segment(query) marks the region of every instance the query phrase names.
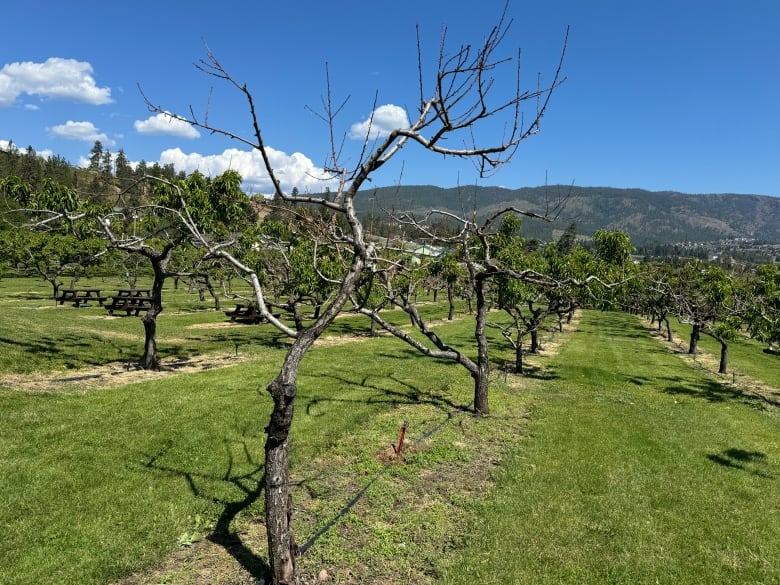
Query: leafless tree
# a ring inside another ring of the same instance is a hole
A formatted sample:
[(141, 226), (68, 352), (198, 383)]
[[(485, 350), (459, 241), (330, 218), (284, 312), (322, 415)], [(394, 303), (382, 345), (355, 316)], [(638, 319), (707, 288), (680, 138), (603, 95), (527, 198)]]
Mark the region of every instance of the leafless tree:
[[(226, 259), (245, 275), (252, 284), (258, 309), (263, 318), (294, 339), (278, 374), (266, 387), (275, 403), (267, 427), (265, 481), (266, 521), (272, 581), (276, 585), (296, 583), (295, 562), (296, 548), (291, 525), (292, 510), (289, 477), (290, 430), (297, 391), (298, 368), (305, 354), (349, 301), (365, 270), (377, 263), (377, 252), (355, 211), (354, 202), (360, 190), (375, 172), (397, 156), (403, 147), (415, 144), (430, 153), (472, 160), (482, 177), (510, 161), (522, 141), (538, 132), (552, 95), (563, 81), (561, 71), (566, 44), (565, 40), (559, 63), (549, 84), (526, 91), (521, 90), (519, 59), (499, 57), (497, 53), (511, 25), (505, 12), (480, 45), (461, 45), (450, 51), (445, 29), (441, 39), (438, 59), (433, 77), (426, 83), (421, 38), (418, 30), (419, 102), (415, 118), (407, 128), (398, 128), (374, 141), (370, 127), (357, 162), (348, 166), (341, 163), (335, 121), (342, 106), (333, 103), (330, 80), (320, 116), (331, 129), (330, 153), (325, 168), (328, 177), (339, 182), (333, 196), (289, 195), (283, 191), (280, 180), (271, 160), (252, 92), (232, 75), (210, 51), (196, 66), (206, 74), (230, 85), (245, 98), (252, 130), (249, 135), (212, 125), (207, 111), (199, 116), (192, 107), (185, 115), (167, 114), (173, 118), (237, 141), (260, 153), (277, 200), (317, 205), (342, 217), (344, 221), (332, 223), (329, 234), (332, 243), (349, 250), (351, 258), (333, 293), (314, 322), (298, 330), (290, 327), (272, 314), (259, 279), (251, 267), (232, 254), (229, 247), (212, 242), (201, 234), (197, 225), (184, 210), (183, 217), (194, 238), (214, 256)], [(493, 96), (495, 76), (506, 68), (516, 81), (511, 95)], [(500, 136), (482, 143), (483, 133), (478, 131), (485, 121), (503, 117), (506, 122)], [(166, 114), (169, 110), (145, 98), (151, 111)], [(532, 114), (526, 119), (524, 111), (527, 101), (533, 106)]]

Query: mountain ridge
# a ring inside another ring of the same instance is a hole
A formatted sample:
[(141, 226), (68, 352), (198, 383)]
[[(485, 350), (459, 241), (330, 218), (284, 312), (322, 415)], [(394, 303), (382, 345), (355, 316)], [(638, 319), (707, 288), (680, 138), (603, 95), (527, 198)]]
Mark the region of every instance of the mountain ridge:
[(780, 197), (745, 194), (689, 194), (673, 191), (651, 191), (638, 188), (588, 187), (557, 185), (512, 189), (501, 187), (478, 187), (443, 188), (430, 185), (409, 185), (377, 188), (363, 192), (367, 196), (355, 198), (358, 213), (379, 215), (381, 210), (413, 213), (419, 217), (434, 209), (458, 216), (471, 216), (474, 211), (483, 219), (508, 207), (512, 207), (542, 215), (547, 213), (557, 217), (553, 222), (523, 218), (523, 231), (526, 236), (548, 241), (553, 240), (572, 223), (576, 223), (578, 235), (589, 236), (598, 229), (627, 231), (635, 245), (654, 243), (709, 242), (727, 239), (750, 239), (775, 243), (780, 242)]

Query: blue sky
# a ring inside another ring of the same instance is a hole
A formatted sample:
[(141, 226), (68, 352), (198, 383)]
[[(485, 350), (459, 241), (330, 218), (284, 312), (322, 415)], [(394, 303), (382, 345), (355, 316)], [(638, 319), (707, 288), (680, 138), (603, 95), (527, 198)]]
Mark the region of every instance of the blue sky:
[[(3, 42), (0, 51), (0, 147), (17, 146), (62, 155), (73, 163), (85, 160), (96, 139), (113, 152), (123, 149), (131, 161), (174, 163), (177, 169), (215, 175), (230, 167), (239, 169), (252, 192), (270, 192), (261, 168), (239, 143), (156, 119), (146, 107), (138, 88), (167, 111), (186, 113), (191, 106), (201, 113), (209, 102), (212, 123), (244, 135), (252, 132), (247, 109), (235, 91), (194, 69), (209, 48), (238, 81), (245, 82), (254, 95), (265, 140), (275, 158), (285, 189), (319, 190), (313, 177), (329, 152), (328, 128), (309, 108), (319, 110), (326, 92), (325, 67), (327, 63), (335, 101), (349, 98), (337, 119), (337, 136), (344, 136), (344, 157), (354, 159), (361, 142), (349, 137), (378, 105), (388, 124), (400, 123), (404, 110), (414, 113), (418, 100), (415, 26), (420, 25), (426, 55), (435, 56), (444, 24), (451, 42), (479, 43), (500, 14), (504, 0), (370, 3), (354, 1), (220, 2), (106, 2), (72, 0), (67, 2), (11, 2), (3, 8)], [(513, 0), (508, 10), (513, 22), (502, 52), (509, 58), (521, 47), (524, 88), (533, 90), (538, 72), (548, 82), (557, 64), (567, 25), (571, 29), (564, 70), (567, 80), (555, 93), (539, 133), (522, 144), (512, 162), (490, 178), (478, 180), (472, 165), (427, 153), (410, 144), (374, 177), (373, 184), (500, 185), (511, 188), (549, 184), (626, 187), (699, 193), (744, 193), (780, 196), (780, 2), (775, 0), (709, 1), (552, 0), (535, 2)]]

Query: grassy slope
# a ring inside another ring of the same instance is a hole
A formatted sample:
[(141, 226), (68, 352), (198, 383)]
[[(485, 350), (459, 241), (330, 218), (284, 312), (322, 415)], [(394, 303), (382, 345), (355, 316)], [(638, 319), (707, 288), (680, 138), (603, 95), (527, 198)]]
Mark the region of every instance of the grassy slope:
[(633, 318), (620, 314), (586, 313), (580, 329), (555, 360), (552, 378), (533, 389), (537, 405), (530, 428), (531, 439), (516, 447), (502, 468), (496, 494), (482, 509), (463, 559), (446, 571), (446, 583), (648, 583), (691, 584), (780, 583), (780, 507), (776, 498), (780, 473), (780, 421), (775, 410), (763, 410), (760, 404), (724, 391), (649, 338)]

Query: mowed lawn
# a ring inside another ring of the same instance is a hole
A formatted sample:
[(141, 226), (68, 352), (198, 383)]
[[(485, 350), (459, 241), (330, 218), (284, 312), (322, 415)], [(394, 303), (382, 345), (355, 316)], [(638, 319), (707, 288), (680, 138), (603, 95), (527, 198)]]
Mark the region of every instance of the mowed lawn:
[(531, 418), (528, 439), (517, 444), (502, 466), (494, 496), (478, 508), (467, 547), (459, 560), (444, 571), (444, 583), (517, 584), (780, 584), (780, 420), (777, 410), (736, 391), (688, 365), (650, 337), (636, 318), (619, 313), (585, 312), (580, 326), (553, 362), (545, 380), (537, 380), (532, 391), (536, 407)]
[[(491, 399), (493, 414), (476, 421), (482, 438), (500, 434), (508, 450), (502, 458), (494, 489), (478, 501), (450, 496), (471, 520), (426, 531), (402, 524), (421, 549), (425, 576), (445, 583), (680, 584), (780, 583), (780, 485), (780, 416), (777, 409), (747, 396), (670, 352), (632, 316), (584, 310), (578, 331), (554, 337), (565, 340), (557, 356), (529, 359), (531, 376), (507, 381), (497, 373)], [(170, 310), (161, 319), (162, 356), (237, 353), (249, 360), (224, 368), (84, 392), (68, 386), (31, 394), (8, 387), (0, 390), (0, 529), (0, 584), (55, 583), (109, 583), (133, 571), (154, 565), (169, 553), (214, 530), (232, 530), (244, 520), (262, 516), (262, 450), (270, 400), (262, 388), (278, 368), (285, 346), (267, 327), (221, 327), (226, 318), (181, 293), (173, 294)], [(304, 362), (293, 440), (293, 465), (333, 458), (332, 475), (344, 473), (343, 460), (372, 461), (379, 445), (386, 447), (406, 417), (437, 420), (470, 401), (471, 380), (461, 367), (422, 358), (395, 339), (379, 338), (350, 343), (350, 335), (367, 331), (363, 320), (341, 319), (334, 324), (335, 343), (318, 344)], [(44, 308), (45, 292), (3, 294), (0, 371), (15, 372), (62, 370), (138, 357), (140, 338), (137, 318), (106, 320), (101, 309)], [(348, 521), (392, 529), (403, 494), (420, 489), (417, 474), (446, 472), (444, 467), (425, 469), (426, 461), (444, 457), (446, 446), (433, 443), (390, 476), (395, 492), (370, 493), (361, 513)], [(381, 583), (411, 583), (395, 541), (384, 548), (331, 534), (313, 549), (318, 568), (328, 566), (335, 583), (349, 573), (349, 546), (388, 551), (374, 562), (389, 570)], [(466, 318), (441, 330), (456, 345), (471, 353), (473, 324)], [(304, 538), (354, 495), (335, 492), (328, 514), (305, 519)], [(457, 420), (440, 440), (462, 444)], [(759, 359), (748, 367), (760, 379), (770, 363)], [(372, 442), (357, 438), (375, 423), (381, 431)], [(509, 360), (509, 349), (496, 346), (495, 361)], [(529, 412), (515, 421), (506, 415), (511, 409)], [(394, 503), (386, 509), (374, 504), (382, 495)], [(414, 521), (437, 527), (419, 511)], [(464, 457), (454, 449), (453, 462)]]

